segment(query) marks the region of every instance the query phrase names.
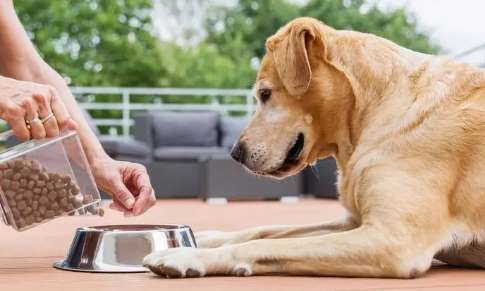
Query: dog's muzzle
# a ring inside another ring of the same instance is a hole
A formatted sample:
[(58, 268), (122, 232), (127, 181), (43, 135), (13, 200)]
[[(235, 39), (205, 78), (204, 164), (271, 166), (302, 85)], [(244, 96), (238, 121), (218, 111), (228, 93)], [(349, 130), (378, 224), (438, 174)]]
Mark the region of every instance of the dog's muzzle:
[(304, 137), (303, 133), (299, 133), (296, 140), (295, 140), (293, 145), (290, 148), (284, 161), (283, 166), (287, 165), (288, 164), (297, 164), (304, 146)]

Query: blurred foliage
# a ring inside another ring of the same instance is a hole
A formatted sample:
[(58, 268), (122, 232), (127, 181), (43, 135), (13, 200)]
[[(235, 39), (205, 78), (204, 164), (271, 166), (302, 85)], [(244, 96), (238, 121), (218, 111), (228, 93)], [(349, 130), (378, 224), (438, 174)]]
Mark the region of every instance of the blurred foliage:
[(208, 41), (218, 46), (224, 53), (237, 59), (238, 54), (233, 53), (233, 42), (244, 43), (246, 52), (253, 56), (260, 57), (264, 54), (265, 48), (265, 40), (287, 22), (304, 14), (300, 14), (301, 7), (289, 1), (279, 0), (265, 0), (259, 1), (239, 0), (237, 5), (233, 7), (222, 6), (214, 7), (208, 17), (206, 27), (208, 34)]
[(254, 70), (249, 67), (249, 55), (244, 56), (243, 46), (233, 42), (233, 52), (239, 51), (239, 58), (233, 58), (221, 52), (217, 46), (208, 44), (204, 41), (193, 47), (182, 47), (172, 43), (164, 44), (162, 48), (164, 56), (163, 60), (161, 64), (167, 71), (167, 75), (161, 76), (160, 85), (167, 87), (204, 87), (227, 88), (250, 87), (251, 82), (243, 83), (241, 76), (253, 76)]
[(384, 37), (393, 41), (400, 45), (419, 52), (428, 53), (435, 53), (439, 51), (439, 47), (431, 43), (427, 35), (419, 30), (415, 16), (408, 11), (403, 7), (388, 11), (384, 11), (378, 8), (377, 4), (362, 0), (328, 0), (324, 1), (312, 0), (301, 9), (301, 14), (318, 18), (334, 28), (341, 29), (355, 30), (363, 32), (372, 33)]
[(21, 20), (32, 39), (47, 62), (64, 75), (69, 77), (74, 85), (139, 86), (157, 86), (160, 76), (165, 74), (161, 62), (161, 53), (158, 40), (153, 33), (151, 16), (152, 0), (65, 0), (61, 1), (41, 0), (34, 1), (16, 1), (15, 6)]
[[(29, 34), (45, 59), (62, 74), (71, 80), (71, 85), (96, 86), (147, 86), (241, 88), (249, 88), (254, 79), (259, 58), (264, 54), (264, 45), (266, 38), (291, 19), (303, 15), (315, 17), (338, 29), (352, 29), (376, 34), (390, 39), (406, 47), (423, 52), (435, 52), (439, 49), (430, 42), (426, 34), (419, 31), (416, 20), (404, 7), (384, 12), (371, 2), (363, 0), (310, 0), (303, 2), (284, 0), (239, 0), (230, 5), (226, 1), (214, 0), (93, 0), (60, 0), (15, 1), (17, 11)], [(166, 14), (158, 17), (170, 17), (175, 26), (171, 29), (187, 41), (160, 41), (153, 26), (152, 14), (155, 4), (166, 8)], [(201, 24), (196, 19), (202, 19)]]
[[(440, 48), (431, 43), (427, 35), (418, 29), (417, 22), (412, 14), (403, 7), (388, 11), (384, 11), (377, 6), (375, 2), (360, 0), (309, 0), (303, 5), (298, 5), (294, 1), (276, 0), (239, 0), (237, 6), (217, 6), (213, 8), (207, 20), (206, 28), (208, 33), (207, 42), (216, 45), (222, 53), (236, 61), (240, 58), (241, 54), (239, 50), (244, 50), (246, 56), (261, 58), (265, 51), (265, 40), (274, 33), (283, 25), (298, 16), (309, 16), (319, 19), (328, 25), (338, 29), (345, 29), (371, 33), (387, 38), (401, 45), (414, 50), (426, 53), (436, 53)], [(244, 48), (234, 49), (234, 44), (243, 44)], [(245, 78), (247, 76), (242, 72), (237, 74)], [(248, 81), (254, 79), (254, 73), (249, 77)]]

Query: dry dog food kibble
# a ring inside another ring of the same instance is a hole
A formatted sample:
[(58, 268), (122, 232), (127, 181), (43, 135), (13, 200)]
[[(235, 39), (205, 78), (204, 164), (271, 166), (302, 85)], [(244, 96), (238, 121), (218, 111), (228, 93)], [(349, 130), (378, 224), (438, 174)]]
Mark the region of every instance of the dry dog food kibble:
[[(94, 202), (94, 198), (92, 194), (87, 194), (82, 195), (78, 186), (69, 176), (56, 173), (48, 172), (38, 161), (24, 158), (20, 158), (0, 164), (0, 186), (4, 194), (5, 201), (11, 213), (10, 223), (21, 229), (33, 224), (42, 222), (53, 217), (65, 214), (74, 215), (76, 209)], [(92, 214), (102, 214), (102, 210), (96, 205), (91, 205), (86, 207), (86, 211)], [(78, 209), (79, 214), (85, 214), (85, 209)]]

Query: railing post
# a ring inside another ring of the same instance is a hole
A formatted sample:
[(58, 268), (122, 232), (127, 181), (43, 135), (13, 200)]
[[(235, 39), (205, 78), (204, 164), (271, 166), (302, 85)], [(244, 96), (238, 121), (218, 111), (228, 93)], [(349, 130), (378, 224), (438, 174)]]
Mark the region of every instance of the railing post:
[(246, 114), (248, 117), (251, 116), (254, 110), (254, 100), (252, 92), (251, 92), (246, 95)]
[(123, 104), (122, 117), (123, 137), (128, 138), (130, 134), (130, 94), (128, 90), (123, 90), (122, 93), (122, 100)]

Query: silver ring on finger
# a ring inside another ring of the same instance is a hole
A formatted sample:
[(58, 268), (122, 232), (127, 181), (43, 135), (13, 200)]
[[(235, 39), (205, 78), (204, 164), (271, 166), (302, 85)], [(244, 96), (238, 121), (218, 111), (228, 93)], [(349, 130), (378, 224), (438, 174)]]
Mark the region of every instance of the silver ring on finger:
[(42, 123), (43, 124), (45, 123), (55, 115), (51, 112), (52, 113), (50, 113), (45, 117), (40, 120)]
[(29, 125), (39, 122), (40, 122), (42, 121), (38, 118), (40, 117), (36, 117), (32, 119), (28, 124), (31, 124)]

